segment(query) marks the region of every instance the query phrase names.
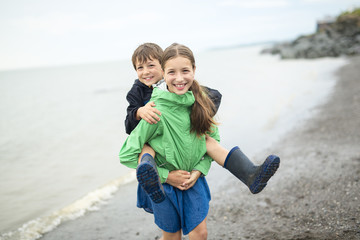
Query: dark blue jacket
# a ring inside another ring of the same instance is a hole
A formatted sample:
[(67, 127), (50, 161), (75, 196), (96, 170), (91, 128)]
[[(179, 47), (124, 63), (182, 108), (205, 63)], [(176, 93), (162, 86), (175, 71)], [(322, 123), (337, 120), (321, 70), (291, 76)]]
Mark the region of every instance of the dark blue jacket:
[[(153, 88), (147, 86), (141, 82), (137, 79), (136, 79), (131, 89), (128, 93), (126, 97), (127, 101), (129, 102), (129, 106), (127, 108), (127, 115), (125, 121), (126, 134), (130, 134), (132, 130), (136, 127), (139, 122), (140, 121), (135, 119), (136, 113), (139, 108), (144, 106), (150, 100)], [(215, 108), (215, 114), (220, 106), (222, 96), (219, 91), (206, 87), (205, 88), (207, 91), (210, 98), (214, 104)]]

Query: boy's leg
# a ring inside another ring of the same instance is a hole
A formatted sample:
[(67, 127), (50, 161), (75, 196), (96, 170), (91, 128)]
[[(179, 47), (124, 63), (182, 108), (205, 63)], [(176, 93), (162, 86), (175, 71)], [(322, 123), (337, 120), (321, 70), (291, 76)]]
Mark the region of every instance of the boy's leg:
[(149, 145), (145, 144), (144, 148), (143, 148), (139, 158), (139, 164), (136, 170), (137, 179), (140, 185), (149, 196), (153, 202), (158, 203), (162, 202), (165, 198), (165, 194), (158, 173), (156, 166), (156, 163), (154, 159), (155, 153), (153, 149)]
[(206, 142), (207, 154), (216, 162), (221, 166), (224, 166), (224, 163), (226, 158), (229, 153), (229, 150), (226, 149), (219, 144), (216, 140), (209, 136), (206, 136)]
[(140, 154), (139, 153), (138, 164), (140, 164), (142, 157), (145, 153), (146, 153), (150, 154), (154, 159), (155, 157), (155, 152), (148, 144), (144, 144), (144, 145)]
[(189, 233), (189, 239), (192, 240), (205, 240), (207, 239), (208, 231), (207, 233), (206, 217), (200, 224)]
[(256, 167), (251, 161), (238, 147), (234, 147), (230, 152), (224, 148), (215, 140), (207, 135), (206, 140), (207, 153), (210, 157), (214, 159), (217, 163), (227, 169), (235, 176), (248, 186), (251, 192), (254, 194), (261, 192), (265, 187), (270, 178), (272, 177), (279, 167), (280, 161), (279, 157), (272, 155), (268, 156), (262, 165)]
[(224, 164), (224, 168), (228, 169), (229, 171), (247, 185), (251, 192), (254, 194), (261, 192), (265, 187), (267, 183), (277, 170), (279, 166), (280, 162), (280, 157), (273, 155), (269, 155), (263, 163), (263, 164), (259, 166), (255, 166), (251, 161), (238, 147), (233, 147), (227, 157)]

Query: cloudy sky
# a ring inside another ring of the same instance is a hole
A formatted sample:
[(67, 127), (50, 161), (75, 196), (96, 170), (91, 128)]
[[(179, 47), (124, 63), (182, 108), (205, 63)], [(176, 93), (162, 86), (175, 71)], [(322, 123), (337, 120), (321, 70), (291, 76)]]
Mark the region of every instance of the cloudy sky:
[(327, 16), (334, 16), (345, 10), (360, 6), (360, 0), (227, 0), (154, 0), (150, 1), (142, 0), (39, 0), (0, 0), (0, 70), (104, 61), (125, 59), (129, 59), (134, 49), (140, 44), (146, 42), (155, 42), (164, 48), (174, 42), (178, 42), (187, 45), (195, 51), (201, 51), (210, 48), (268, 41), (293, 39), (299, 35), (311, 33), (315, 30), (316, 21)]

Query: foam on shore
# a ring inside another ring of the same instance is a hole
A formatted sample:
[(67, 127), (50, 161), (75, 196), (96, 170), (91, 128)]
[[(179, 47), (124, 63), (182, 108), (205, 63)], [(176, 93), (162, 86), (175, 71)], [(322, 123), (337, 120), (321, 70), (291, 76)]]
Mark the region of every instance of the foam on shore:
[(102, 187), (91, 192), (86, 195), (82, 198), (67, 206), (59, 210), (52, 213), (51, 215), (37, 218), (30, 221), (26, 223), (18, 229), (4, 234), (0, 236), (0, 240), (13, 240), (17, 239), (26, 240), (32, 240), (39, 239), (44, 234), (51, 231), (56, 228), (60, 224), (69, 220), (73, 220), (82, 216), (87, 212), (99, 210), (100, 206), (106, 203), (120, 187), (125, 184), (129, 183), (135, 180), (135, 171), (132, 171), (126, 175), (112, 181)]

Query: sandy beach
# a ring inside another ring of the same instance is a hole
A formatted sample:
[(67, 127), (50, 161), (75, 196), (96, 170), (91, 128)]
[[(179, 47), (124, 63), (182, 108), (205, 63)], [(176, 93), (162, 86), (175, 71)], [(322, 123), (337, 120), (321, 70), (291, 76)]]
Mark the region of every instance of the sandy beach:
[[(253, 196), (243, 184), (234, 178), (229, 176), (218, 191), (212, 193), (212, 197), (208, 219), (208, 239), (218, 240), (223, 239), (298, 239), (360, 239), (360, 81), (359, 77), (360, 69), (360, 57), (352, 57), (349, 64), (341, 68), (337, 73), (339, 77), (334, 90), (327, 101), (316, 108), (314, 116), (303, 124), (299, 125), (279, 141), (268, 149), (258, 154), (254, 160), (258, 162), (269, 152), (277, 153), (281, 158), (280, 168), (263, 192)], [(83, 217), (64, 223), (54, 230), (44, 235), (41, 239), (52, 240), (74, 239), (78, 240), (117, 239), (160, 239), (161, 233), (153, 222), (153, 216), (136, 207), (136, 181), (122, 187), (106, 205), (101, 206), (101, 210), (88, 213)]]

